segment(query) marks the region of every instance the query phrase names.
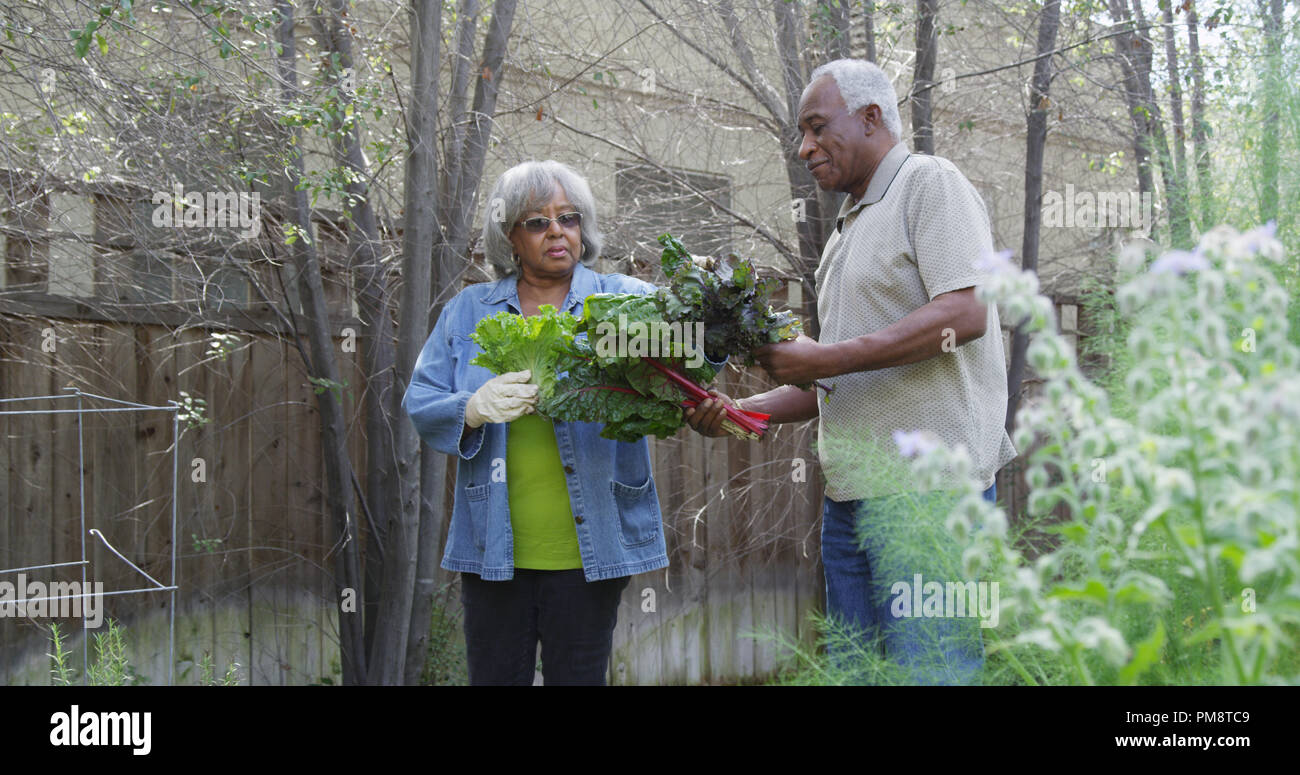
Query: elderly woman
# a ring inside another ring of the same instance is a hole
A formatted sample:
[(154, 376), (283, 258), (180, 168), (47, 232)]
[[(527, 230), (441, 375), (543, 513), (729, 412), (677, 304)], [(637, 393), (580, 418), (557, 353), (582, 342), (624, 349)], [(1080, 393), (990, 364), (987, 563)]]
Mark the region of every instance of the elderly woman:
[(592, 293), (649, 293), (655, 286), (627, 276), (589, 270), (602, 247), (593, 198), (586, 181), (569, 167), (554, 161), (522, 163), (501, 175), (486, 200), (482, 245), (501, 279), (468, 287), (446, 304), (419, 358), (403, 403), (423, 439), (436, 450), (458, 457), (453, 513), (441, 567), (460, 572), (469, 675), (472, 684), (532, 684), (538, 641), (545, 684), (605, 684), (620, 596), (632, 575), (668, 565), (658, 501), (646, 439), (629, 444), (600, 438), (601, 424), (551, 421), (533, 413), (538, 392), (527, 371), (497, 375), (469, 363), (480, 350), (470, 337), (480, 319), (504, 310), (530, 317), (546, 304), (580, 315), (583, 300)]

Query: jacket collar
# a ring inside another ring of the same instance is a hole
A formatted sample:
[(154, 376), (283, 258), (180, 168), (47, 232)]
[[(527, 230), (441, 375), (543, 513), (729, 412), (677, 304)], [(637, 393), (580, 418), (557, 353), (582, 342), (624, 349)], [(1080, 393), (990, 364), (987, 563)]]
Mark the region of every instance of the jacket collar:
[(842, 231), (844, 220), (852, 213), (865, 206), (877, 203), (883, 198), (910, 153), (905, 143), (899, 142), (888, 151), (879, 163), (861, 200), (854, 203), (851, 196), (846, 196), (837, 216), (836, 227), (837, 231)]
[[(575, 267), (570, 284), (570, 288), (564, 303), (564, 311), (572, 311), (574, 306), (580, 304), (590, 295), (599, 291), (598, 274), (580, 262)], [(517, 273), (496, 281), (481, 301), (486, 304), (498, 304), (504, 300), (515, 313), (521, 312), (517, 289)]]

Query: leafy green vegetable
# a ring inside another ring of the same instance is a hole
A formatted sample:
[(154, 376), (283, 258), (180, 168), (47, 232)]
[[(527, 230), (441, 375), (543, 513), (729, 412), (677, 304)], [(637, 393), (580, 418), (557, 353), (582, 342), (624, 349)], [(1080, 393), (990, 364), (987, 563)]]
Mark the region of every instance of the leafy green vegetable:
[(530, 382), (538, 386), (539, 403), (549, 398), (555, 389), (562, 362), (573, 340), (577, 319), (566, 312), (560, 312), (552, 305), (541, 305), (537, 315), (527, 317), (504, 311), (480, 320), (470, 337), (484, 350), (470, 362), (498, 374), (516, 371), (531, 370)]
[[(619, 441), (634, 441), (651, 433), (663, 439), (674, 435), (683, 423), (682, 408), (683, 393), (671, 381), (641, 358), (598, 353), (584, 333), (594, 335), (597, 323), (610, 322), (617, 326), (619, 314), (637, 313), (640, 322), (653, 322), (639, 314), (648, 308), (634, 302), (639, 299), (654, 309), (654, 296), (610, 294), (583, 308), (589, 313), (596, 313), (599, 317), (586, 317), (578, 324), (579, 334), (569, 345), (563, 359), (568, 370), (548, 400), (539, 401), (538, 413), (565, 421), (606, 423), (601, 436)], [(686, 367), (683, 359), (665, 358), (665, 362), (696, 381), (711, 381), (716, 372), (707, 363), (693, 369)]]
[(680, 241), (665, 233), (657, 239), (665, 248), (661, 257), (661, 266), (670, 283), (656, 293), (666, 321), (699, 321), (705, 324), (705, 349), (713, 360), (721, 360), (723, 356), (743, 356), (746, 365), (754, 365), (752, 351), (767, 344), (795, 338), (802, 328), (798, 319), (791, 311), (775, 312), (770, 305), (771, 296), (780, 286), (780, 280), (773, 277), (759, 278), (750, 260), (733, 255), (708, 259), (704, 266), (697, 265)]
[[(620, 441), (634, 441), (651, 434), (664, 438), (674, 435), (683, 423), (683, 400), (705, 397), (703, 386), (714, 380), (717, 371), (694, 352), (664, 351), (663, 331), (672, 330), (671, 344), (699, 346), (696, 324), (703, 324), (703, 347), (715, 363), (736, 354), (752, 365), (751, 351), (763, 345), (797, 336), (800, 322), (791, 312), (773, 312), (769, 301), (780, 280), (758, 277), (750, 261), (731, 256), (698, 266), (679, 241), (666, 234), (659, 238), (665, 248), (660, 261), (670, 284), (653, 294), (593, 294), (586, 299), (581, 320), (544, 305), (539, 315), (527, 318), (503, 312), (481, 321), (472, 337), (485, 351), (472, 362), (498, 373), (532, 369), (532, 381), (539, 386), (538, 414), (560, 421), (605, 423), (601, 436)], [(755, 439), (766, 427), (766, 416), (728, 410), (728, 420), (735, 432)], [(610, 336), (621, 346), (608, 347)]]

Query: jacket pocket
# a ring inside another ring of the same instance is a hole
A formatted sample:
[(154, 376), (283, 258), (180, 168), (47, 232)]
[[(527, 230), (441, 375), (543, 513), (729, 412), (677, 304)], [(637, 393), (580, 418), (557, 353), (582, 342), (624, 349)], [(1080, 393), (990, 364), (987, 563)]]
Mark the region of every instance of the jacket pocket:
[(471, 532), (475, 546), (479, 552), (483, 552), (485, 548), (484, 537), (487, 531), (487, 525), (490, 514), (489, 485), (468, 486), (464, 488), (470, 519)]
[(658, 537), (660, 528), (660, 519), (657, 495), (652, 476), (641, 485), (631, 486), (611, 479), (610, 485), (619, 514), (620, 526), (619, 536), (622, 544), (628, 549), (652, 543)]

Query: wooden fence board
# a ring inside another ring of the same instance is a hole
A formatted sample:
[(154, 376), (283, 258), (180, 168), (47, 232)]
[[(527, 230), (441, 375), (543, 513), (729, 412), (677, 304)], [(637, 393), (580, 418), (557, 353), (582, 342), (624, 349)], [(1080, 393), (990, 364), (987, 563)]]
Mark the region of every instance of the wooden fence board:
[[(10, 417), (11, 466), (9, 471), (10, 543), (15, 565), (22, 567), (52, 563), (54, 559), (55, 530), (50, 516), (52, 509), (52, 417), (36, 415), (15, 415)], [(53, 354), (42, 352), (43, 331), (49, 325), (44, 321), (16, 321), (11, 330), (16, 353), (22, 361), (12, 373), (12, 385), (16, 396), (42, 396), (51, 394)], [(48, 636), (48, 629), (25, 618), (9, 618), (2, 623), (25, 647), (11, 651), (12, 657), (18, 658), (41, 653), (41, 646)], [(51, 401), (30, 401), (17, 407), (25, 410), (54, 408)], [(25, 573), (26, 581), (49, 580), (50, 572), (33, 570)], [(26, 590), (18, 590), (18, 598), (27, 598)], [(63, 332), (56, 327), (56, 335), (63, 336)]]
[(231, 663), (238, 664), (242, 683), (253, 683), (252, 659), (253, 645), (250, 615), (249, 513), (252, 505), (249, 488), (253, 418), (255, 414), (252, 362), (253, 338), (245, 338), (228, 356), (224, 364), (231, 390), (214, 395), (213, 417), (222, 441), (214, 486), (219, 487), (217, 508), (224, 535), (221, 576), (223, 583), (219, 589), (214, 619), (215, 662), (219, 669)]
[(277, 622), (282, 603), (277, 598), (277, 583), (285, 562), (283, 554), (277, 551), (286, 506), (283, 490), (284, 416), (283, 349), (278, 342), (256, 339), (251, 348), (252, 391), (256, 401), (251, 418), (252, 432), (249, 485), (248, 540), (251, 634), (250, 676), (255, 684), (279, 685), (283, 683), (283, 638)]
[[(178, 529), (178, 576), (179, 594), (177, 632), (177, 683), (198, 683), (201, 678), (198, 666), (206, 655), (210, 660), (215, 650), (215, 611), (213, 591), (218, 582), (218, 570), (221, 559), (221, 527), (217, 519), (214, 479), (217, 473), (216, 447), (212, 413), (215, 405), (215, 375), (205, 360), (209, 338), (201, 330), (187, 329), (180, 332), (176, 351), (177, 389), (204, 401), (204, 414), (208, 422), (200, 425), (181, 424), (181, 430), (177, 492), (180, 525)], [(202, 481), (193, 481), (200, 472)], [(196, 460), (200, 462), (200, 468), (193, 467)], [(186, 666), (189, 674), (181, 677)]]
[(290, 666), (289, 683), (302, 684), (316, 682), (323, 673), (317, 619), (318, 594), (314, 592), (319, 583), (321, 547), (319, 536), (320, 525), (326, 517), (320, 472), (323, 468), (316, 397), (296, 351), (287, 346), (284, 368), (288, 381), (285, 436), (287, 473), (286, 490), (289, 496), (287, 514), (289, 520), (284, 549), (294, 552), (292, 564), (287, 568), (285, 588), (290, 594), (284, 599), (287, 615), (287, 662)]
[[(0, 570), (24, 566), (13, 547), (18, 527), (14, 513), (10, 480), (12, 466), (10, 422), (10, 415), (0, 415)], [(16, 397), (17, 393), (12, 381), (12, 373), (18, 366), (15, 360), (17, 354), (11, 342), (14, 334), (12, 322), (5, 318), (0, 318), (0, 397), (7, 398)], [(13, 680), (9, 656), (18, 649), (18, 635), (8, 619), (0, 622), (0, 683), (7, 685)], [(15, 574), (5, 574), (0, 580), (12, 583), (16, 581)], [(12, 409), (14, 404), (4, 403), (0, 408)]]

